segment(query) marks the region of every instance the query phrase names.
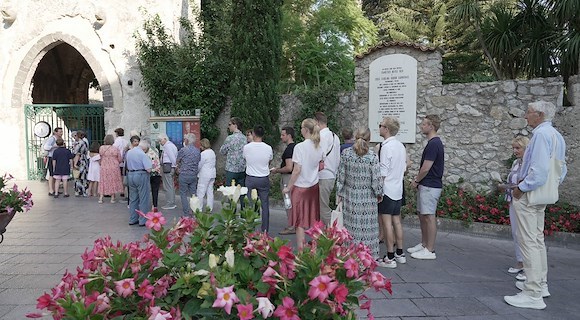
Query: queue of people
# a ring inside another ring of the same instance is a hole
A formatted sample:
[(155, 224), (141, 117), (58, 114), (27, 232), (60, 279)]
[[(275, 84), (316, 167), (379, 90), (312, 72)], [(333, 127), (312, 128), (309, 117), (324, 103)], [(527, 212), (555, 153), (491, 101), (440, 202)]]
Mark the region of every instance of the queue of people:
[[(295, 143), (295, 130), (290, 127), (282, 128), (280, 139), (286, 145), (279, 167), (270, 167), (273, 156), (272, 147), (263, 141), (265, 131), (262, 126), (256, 126), (244, 134), (241, 119), (234, 117), (227, 123), (230, 134), (218, 151), (226, 157), (225, 171), (226, 185), (236, 184), (256, 190), (261, 203), (262, 231), (269, 231), (269, 210), (270, 174), (281, 174), (280, 190), (291, 198), (291, 207), (287, 207), (287, 226), (280, 234), (295, 234), (299, 251), (307, 241), (305, 231), (320, 221), (329, 226), (331, 222), (330, 194), (336, 185), (337, 204), (342, 207), (344, 226), (352, 236), (354, 242), (362, 242), (371, 249), (379, 266), (393, 269), (407, 261), (403, 248), (404, 238), (400, 215), (405, 200), (404, 179), (410, 162), (404, 146), (396, 137), (401, 126), (396, 118), (386, 117), (379, 123), (379, 133), (384, 140), (378, 144), (376, 152), (370, 147), (370, 129), (342, 130), (344, 144), (340, 145), (340, 138), (328, 128), (326, 114), (318, 112), (313, 117), (302, 120), (300, 132), (304, 142)], [(84, 132), (76, 131), (71, 153), (64, 144), (62, 128), (56, 128), (42, 147), (47, 156), (49, 196), (58, 197), (58, 186), (61, 180), (65, 188), (64, 197), (68, 197), (67, 182), (72, 168), (75, 196), (99, 196), (99, 203), (103, 203), (103, 195), (110, 195), (110, 203), (116, 203), (116, 195), (124, 193), (123, 180), (125, 176), (129, 201), (129, 225), (144, 225), (145, 221), (137, 212), (157, 211), (160, 184), (166, 192), (164, 210), (176, 209), (174, 176), (178, 176), (183, 215), (190, 215), (189, 198), (196, 194), (203, 206), (213, 210), (213, 187), (216, 177), (216, 157), (208, 139), (201, 139), (201, 150), (194, 146), (197, 138), (194, 134), (185, 134), (183, 148), (178, 149), (165, 133), (157, 138), (163, 150), (158, 151), (150, 140), (134, 135), (126, 143), (123, 128), (115, 130), (117, 136), (107, 135), (102, 146), (93, 143), (90, 148)], [(556, 108), (551, 102), (540, 101), (529, 104), (525, 118), (532, 130), (532, 139), (518, 135), (511, 143), (516, 158), (505, 182), (498, 187), (506, 192), (513, 235), (516, 263), (506, 271), (517, 275), (516, 287), (522, 292), (503, 298), (510, 305), (522, 308), (545, 309), (543, 298), (550, 297), (547, 282), (547, 258), (543, 235), (545, 205), (553, 203), (558, 199), (558, 186), (566, 176), (565, 141), (551, 123)], [(434, 260), (437, 229), (435, 212), (442, 192), (445, 163), (444, 145), (437, 133), (442, 123), (438, 115), (427, 115), (420, 124), (420, 130), (427, 140), (416, 176), (411, 178), (411, 187), (417, 189), (417, 210), (421, 231), (421, 242), (406, 249), (412, 258), (420, 260)], [(380, 257), (380, 242), (385, 242), (386, 255)]]

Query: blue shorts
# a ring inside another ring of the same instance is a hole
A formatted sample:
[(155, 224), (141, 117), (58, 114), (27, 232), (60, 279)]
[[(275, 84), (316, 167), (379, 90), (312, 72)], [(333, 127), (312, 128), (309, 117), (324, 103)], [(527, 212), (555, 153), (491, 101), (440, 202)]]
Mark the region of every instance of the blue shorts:
[(397, 200), (393, 200), (389, 197), (387, 195), (383, 195), (383, 199), (382, 201), (378, 203), (378, 212), (379, 214), (400, 215), (402, 204), (402, 199)]

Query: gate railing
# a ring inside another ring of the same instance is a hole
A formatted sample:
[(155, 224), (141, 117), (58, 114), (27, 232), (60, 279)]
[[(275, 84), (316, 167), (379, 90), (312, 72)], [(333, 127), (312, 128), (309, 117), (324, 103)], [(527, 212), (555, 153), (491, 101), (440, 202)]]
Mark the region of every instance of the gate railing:
[[(71, 148), (74, 140), (71, 133), (78, 130), (86, 131), (90, 144), (94, 141), (101, 143), (105, 135), (104, 118), (104, 105), (96, 104), (81, 105), (75, 104), (28, 104), (24, 106), (25, 116), (26, 150), (28, 180), (41, 180), (45, 178), (46, 172), (46, 167), (45, 158), (43, 155), (43, 145), (46, 139), (52, 135), (52, 130), (57, 127), (63, 128), (63, 139), (67, 147)], [(41, 121), (47, 122), (50, 126), (50, 135), (47, 137), (39, 137), (35, 135), (34, 130), (35, 124)]]

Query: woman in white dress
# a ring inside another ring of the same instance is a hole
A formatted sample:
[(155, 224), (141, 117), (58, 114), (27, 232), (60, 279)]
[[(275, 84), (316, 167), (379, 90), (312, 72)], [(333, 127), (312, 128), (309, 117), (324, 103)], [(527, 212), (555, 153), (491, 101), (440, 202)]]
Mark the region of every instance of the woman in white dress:
[[(202, 151), (200, 161), (198, 165), (198, 173), (197, 196), (200, 202), (201, 208), (209, 207), (210, 211), (213, 210), (214, 194), (214, 184), (216, 176), (216, 157), (215, 153), (212, 149), (208, 139), (205, 138), (200, 141)], [(204, 198), (207, 197), (206, 203), (204, 207)]]
[(98, 186), (100, 175), (100, 156), (99, 152), (100, 144), (97, 142), (93, 142), (90, 147), (89, 152), (89, 167), (87, 177), (88, 182), (89, 180), (88, 196), (98, 196)]

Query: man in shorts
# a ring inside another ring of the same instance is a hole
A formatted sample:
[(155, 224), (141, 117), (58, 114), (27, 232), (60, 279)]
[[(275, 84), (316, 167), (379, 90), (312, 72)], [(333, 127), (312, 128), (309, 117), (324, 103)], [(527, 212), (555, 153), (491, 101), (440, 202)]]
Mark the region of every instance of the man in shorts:
[[(395, 138), (399, 130), (400, 126), (398, 119), (389, 117), (385, 117), (379, 125), (379, 131), (381, 136), (385, 139), (380, 145), (378, 154), (379, 158), (381, 175), (383, 178), (383, 192), (382, 201), (379, 202), (378, 207), (379, 218), (382, 222), (383, 234), (386, 238), (387, 255), (378, 261), (379, 265), (388, 268), (396, 268), (398, 263), (406, 264), (406, 258), (403, 249), (403, 231), (400, 216), (403, 194), (403, 177), (406, 170), (406, 150), (403, 144)], [(395, 252), (394, 244), (395, 239), (397, 247)]]
[(422, 238), (421, 242), (413, 247), (407, 249), (412, 258), (418, 259), (429, 260), (436, 259), (435, 248), (435, 242), (437, 230), (435, 213), (442, 190), (442, 179), (444, 168), (444, 146), (437, 134), (441, 121), (438, 115), (427, 115), (420, 125), (421, 131), (427, 137), (428, 142), (423, 152), (420, 164), (420, 169), (416, 177), (412, 183), (412, 187), (418, 188), (417, 197), (417, 211), (419, 216), (421, 229)]

